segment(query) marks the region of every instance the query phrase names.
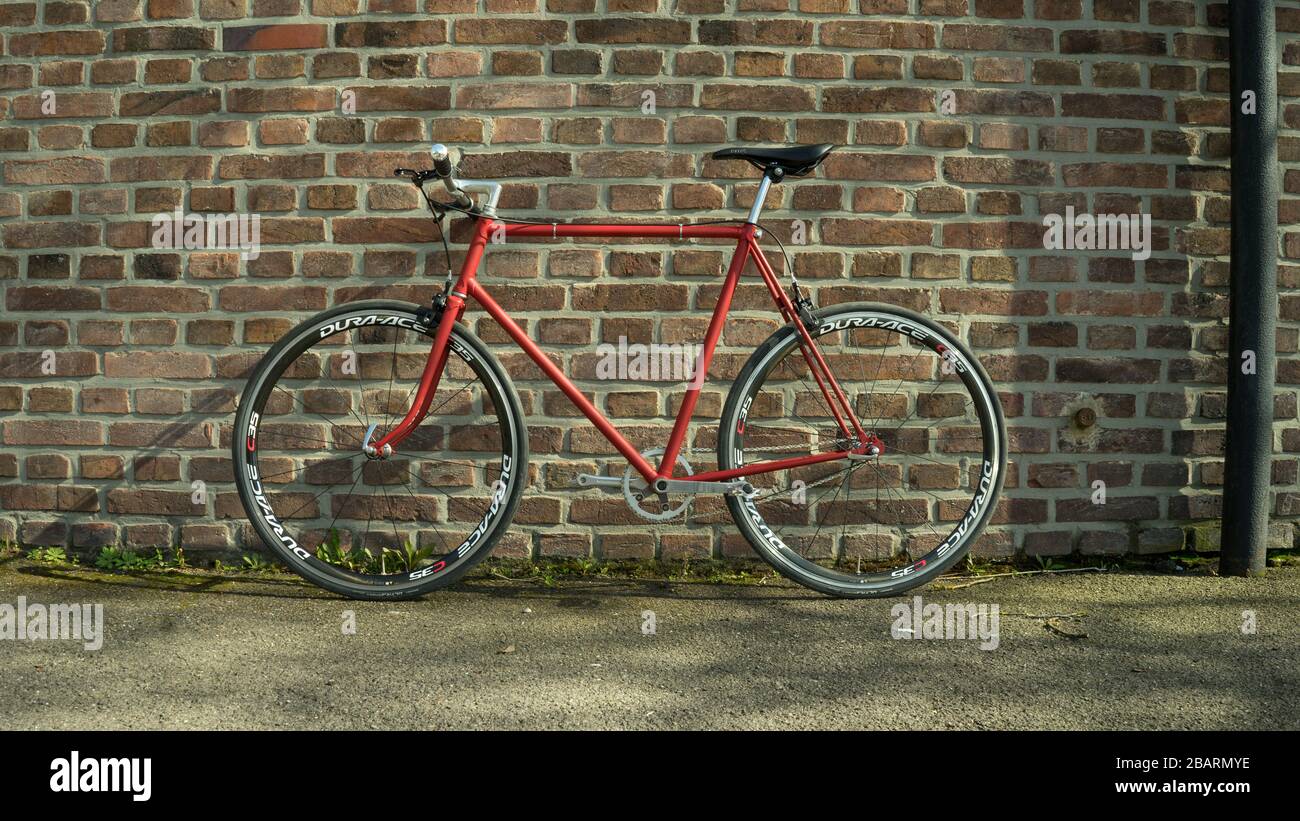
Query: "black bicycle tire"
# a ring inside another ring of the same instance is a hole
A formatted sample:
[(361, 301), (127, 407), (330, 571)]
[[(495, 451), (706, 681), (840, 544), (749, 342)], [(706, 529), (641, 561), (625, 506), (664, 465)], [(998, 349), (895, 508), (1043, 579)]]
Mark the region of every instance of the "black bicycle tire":
[[(863, 312), (889, 314), (921, 326), (961, 353), (974, 378), (981, 383), (987, 395), (996, 448), (995, 476), (977, 519), (967, 528), (968, 536), (939, 561), (925, 564), (922, 569), (907, 573), (890, 582), (844, 584), (808, 573), (798, 564), (791, 562), (761, 534), (745, 506), (749, 500), (729, 495), (726, 500), (731, 515), (741, 533), (760, 556), (782, 575), (803, 586), (832, 596), (848, 598), (877, 598), (897, 595), (931, 582), (965, 556), (993, 514), (1005, 479), (1007, 464), (1007, 436), (1003, 411), (992, 381), (978, 359), (944, 327), (925, 316), (901, 307), (878, 303), (846, 303), (814, 310), (813, 315), (820, 322), (844, 313)], [(770, 335), (751, 355), (733, 383), (720, 416), (718, 443), (718, 463), (721, 470), (736, 468), (734, 446), (738, 412), (754, 384), (755, 373), (778, 346), (792, 345), (798, 329), (788, 323)]]
[[(314, 584), (349, 598), (361, 600), (398, 600), (415, 598), (456, 583), (490, 553), (512, 522), (527, 482), (528, 462), (528, 434), (517, 391), (500, 363), (487, 347), (465, 326), (457, 324), (452, 332), (456, 340), (472, 349), (495, 381), (495, 386), (487, 385), (491, 399), (502, 402), (513, 421), (510, 437), (512, 449), (511, 480), (498, 515), (491, 528), (459, 562), (436, 574), (386, 587), (357, 584), (313, 557), (306, 561), (281, 542), (259, 511), (248, 477), (244, 436), (263, 383), (289, 349), (309, 331), (325, 322), (353, 313), (371, 311), (385, 311), (416, 319), (417, 305), (393, 300), (362, 300), (343, 304), (317, 314), (305, 320), (277, 341), (250, 373), (236, 411), (232, 450), (236, 486), (246, 515), (256, 534), (290, 569)], [(431, 337), (433, 328), (412, 327)]]

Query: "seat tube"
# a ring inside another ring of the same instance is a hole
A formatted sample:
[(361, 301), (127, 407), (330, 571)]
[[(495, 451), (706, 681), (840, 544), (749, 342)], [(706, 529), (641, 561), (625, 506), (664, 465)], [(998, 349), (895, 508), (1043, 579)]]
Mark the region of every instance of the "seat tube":
[(697, 363), (695, 375), (683, 395), (683, 401), (659, 465), (658, 476), (670, 477), (686, 435), (716, 346), (721, 336), (737, 284), (748, 257), (754, 231), (753, 227), (745, 227), (739, 241), (718, 298)]

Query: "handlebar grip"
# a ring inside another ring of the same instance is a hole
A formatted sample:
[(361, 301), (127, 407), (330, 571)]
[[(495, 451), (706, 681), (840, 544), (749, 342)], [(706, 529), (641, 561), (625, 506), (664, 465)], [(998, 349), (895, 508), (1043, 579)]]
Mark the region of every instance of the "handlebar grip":
[(435, 144), (431, 146), (430, 151), (434, 164), (434, 169), (438, 176), (444, 179), (451, 178), (453, 171), (452, 164), (449, 151), (443, 144)]
[(466, 207), (473, 206), (473, 199), (460, 188), (458, 183), (453, 177), (454, 170), (448, 149), (443, 144), (433, 144), (430, 148), (430, 153), (434, 163), (434, 173), (441, 178), (445, 186), (459, 204)]

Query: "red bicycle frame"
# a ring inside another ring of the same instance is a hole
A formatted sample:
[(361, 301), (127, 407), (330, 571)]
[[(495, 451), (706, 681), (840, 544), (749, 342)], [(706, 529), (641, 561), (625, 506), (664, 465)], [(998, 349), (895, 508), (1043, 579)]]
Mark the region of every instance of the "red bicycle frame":
[(783, 317), (798, 330), (800, 348), (844, 438), (859, 443), (851, 449), (756, 463), (739, 468), (694, 474), (693, 481), (723, 482), (745, 476), (840, 459), (866, 452), (868, 447), (883, 448), (879, 438), (865, 432), (792, 303), (756, 241), (757, 229), (752, 223), (711, 225), (662, 224), (617, 225), (613, 224), (511, 224), (480, 217), (460, 272), (447, 298), (413, 403), (403, 419), (372, 446), (382, 454), (386, 445), (393, 448), (425, 418), (445, 365), (452, 328), (464, 312), (468, 298), (482, 306), (648, 483), (671, 476), (699, 396), (702, 378), (689, 385), (658, 467), (648, 462), (525, 333), (475, 278), (490, 235), (503, 230), (506, 237), (611, 237), (669, 239), (733, 239), (738, 242), (709, 325), (696, 372), (698, 378), (706, 375), (744, 265), (751, 258)]

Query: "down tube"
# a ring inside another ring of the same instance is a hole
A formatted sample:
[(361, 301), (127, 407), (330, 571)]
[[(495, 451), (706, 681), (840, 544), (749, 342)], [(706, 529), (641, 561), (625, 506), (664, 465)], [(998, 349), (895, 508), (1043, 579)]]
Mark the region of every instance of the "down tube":
[(470, 296), (482, 306), (551, 380), (596, 427), (605, 437), (648, 482), (655, 478), (654, 468), (616, 429), (564, 374), (491, 297), (475, 279), (467, 279), (466, 284)]

